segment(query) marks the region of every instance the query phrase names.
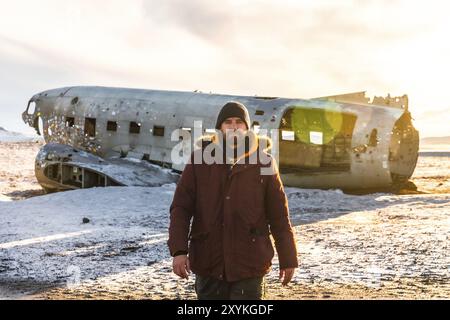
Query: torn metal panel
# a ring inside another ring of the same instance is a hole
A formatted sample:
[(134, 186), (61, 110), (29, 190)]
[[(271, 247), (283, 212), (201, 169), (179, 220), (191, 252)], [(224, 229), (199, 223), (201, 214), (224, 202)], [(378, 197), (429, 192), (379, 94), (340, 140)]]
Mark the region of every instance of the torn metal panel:
[(174, 173), (169, 170), (162, 170), (158, 166), (133, 158), (112, 158), (107, 160), (88, 152), (73, 147), (68, 145), (49, 143), (42, 147), (36, 158), (35, 170), (38, 180), (43, 187), (49, 191), (64, 190), (83, 188), (114, 186), (143, 186), (152, 187), (175, 182), (178, 180), (178, 174)]
[(389, 93), (386, 97), (379, 96), (375, 96), (371, 101), (369, 97), (366, 96), (366, 91), (361, 91), (363, 92), (358, 92), (338, 95), (322, 97), (314, 99), (321, 100), (325, 100), (344, 103), (355, 103), (368, 105), (372, 105), (392, 107), (408, 110), (408, 106), (409, 100), (407, 95), (400, 96), (396, 97), (391, 97)]

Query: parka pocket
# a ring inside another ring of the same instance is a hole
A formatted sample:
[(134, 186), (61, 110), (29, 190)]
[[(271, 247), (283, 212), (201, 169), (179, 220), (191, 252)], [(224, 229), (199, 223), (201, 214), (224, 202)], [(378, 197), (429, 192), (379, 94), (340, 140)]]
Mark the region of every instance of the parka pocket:
[(270, 267), (272, 259), (274, 255), (274, 250), (270, 239), (270, 235), (268, 229), (263, 227), (261, 228), (250, 227), (241, 236), (238, 249), (239, 255), (243, 264), (254, 269), (260, 270), (264, 270)]
[(208, 268), (210, 264), (210, 259), (209, 244), (208, 240), (209, 236), (209, 232), (199, 232), (190, 234), (189, 253), (189, 259), (190, 263), (193, 268), (199, 268), (201, 269)]
[(270, 239), (269, 233), (255, 228), (250, 230), (249, 239), (250, 237), (250, 246), (251, 250), (250, 255), (254, 262), (256, 267), (259, 267), (263, 269), (270, 267), (274, 254), (274, 251), (272, 243)]

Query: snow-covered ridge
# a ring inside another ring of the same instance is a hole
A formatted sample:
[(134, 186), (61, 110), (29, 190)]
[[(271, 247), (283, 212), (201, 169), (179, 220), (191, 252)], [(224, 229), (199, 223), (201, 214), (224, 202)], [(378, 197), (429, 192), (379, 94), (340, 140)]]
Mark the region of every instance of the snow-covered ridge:
[(41, 139), (40, 137), (35, 135), (31, 135), (15, 132), (9, 131), (5, 129), (2, 127), (0, 127), (0, 142), (27, 142), (36, 141)]

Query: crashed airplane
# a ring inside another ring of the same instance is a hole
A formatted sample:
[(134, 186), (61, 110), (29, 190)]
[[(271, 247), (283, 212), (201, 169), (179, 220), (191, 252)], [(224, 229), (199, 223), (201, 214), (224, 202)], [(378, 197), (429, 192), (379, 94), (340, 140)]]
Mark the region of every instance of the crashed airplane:
[[(174, 163), (171, 158), (172, 149), (179, 143), (179, 137), (190, 137), (196, 123), (201, 123), (203, 132), (211, 131), (221, 107), (230, 100), (239, 101), (246, 105), (250, 113), (253, 130), (263, 132), (278, 132), (274, 144), (282, 180), (286, 186), (309, 188), (356, 190), (370, 192), (374, 190), (388, 190), (409, 184), (418, 159), (419, 139), (418, 131), (414, 128), (408, 106), (408, 97), (375, 97), (372, 101), (362, 92), (311, 99), (292, 99), (273, 97), (224, 95), (207, 93), (96, 87), (67, 87), (42, 92), (31, 97), (22, 119), (44, 137), (46, 143), (36, 157), (35, 170), (38, 181), (47, 192), (103, 186), (155, 186), (177, 181), (185, 163)], [(181, 140), (183, 148), (192, 146), (194, 138)], [(173, 132), (178, 129), (180, 135), (173, 139)]]

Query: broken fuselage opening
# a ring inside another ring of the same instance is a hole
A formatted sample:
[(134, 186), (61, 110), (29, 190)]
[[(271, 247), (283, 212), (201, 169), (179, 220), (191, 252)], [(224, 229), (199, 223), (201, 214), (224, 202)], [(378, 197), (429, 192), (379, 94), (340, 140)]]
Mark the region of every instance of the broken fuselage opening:
[(419, 134), (412, 124), (411, 114), (407, 111), (397, 120), (393, 129), (389, 149), (389, 166), (392, 180), (394, 184), (405, 183), (412, 175), (418, 160), (419, 140)]
[(350, 154), (353, 132), (357, 116), (351, 114), (321, 109), (298, 107), (292, 107), (285, 112), (281, 120), (280, 127), (281, 133), (279, 136), (280, 160), (280, 169), (281, 173), (295, 172), (303, 172), (307, 173), (320, 172), (342, 172), (349, 171), (351, 163)]
[(55, 163), (46, 166), (42, 172), (46, 179), (49, 179), (52, 183), (45, 189), (54, 189), (55, 183), (59, 185), (60, 189), (67, 189), (88, 188), (97, 187), (118, 186), (122, 185), (101, 173), (71, 164)]

